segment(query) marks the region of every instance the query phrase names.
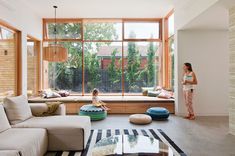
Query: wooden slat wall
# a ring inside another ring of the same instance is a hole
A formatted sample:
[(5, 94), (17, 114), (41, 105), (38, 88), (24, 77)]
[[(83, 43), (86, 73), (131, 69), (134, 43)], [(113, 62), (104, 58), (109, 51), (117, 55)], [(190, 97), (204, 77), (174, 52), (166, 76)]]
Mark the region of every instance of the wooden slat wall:
[[(1, 41), (0, 44), (0, 93), (2, 93), (8, 91), (13, 91), (11, 92), (15, 93), (16, 83), (16, 79), (15, 81), (16, 75), (16, 68), (15, 61), (16, 63), (15, 50), (15, 41), (13, 40), (9, 40), (7, 41)], [(5, 55), (5, 51), (7, 51), (7, 55)]]
[(32, 91), (32, 94), (35, 95), (37, 94), (37, 89), (36, 91), (37, 85), (37, 79), (39, 76), (38, 77), (37, 65), (38, 61), (37, 63), (37, 55), (31, 55), (28, 53), (32, 52), (30, 53), (35, 53), (34, 50), (34, 46), (28, 46), (27, 48), (28, 52), (27, 61), (28, 65), (27, 63), (27, 87), (28, 91)]

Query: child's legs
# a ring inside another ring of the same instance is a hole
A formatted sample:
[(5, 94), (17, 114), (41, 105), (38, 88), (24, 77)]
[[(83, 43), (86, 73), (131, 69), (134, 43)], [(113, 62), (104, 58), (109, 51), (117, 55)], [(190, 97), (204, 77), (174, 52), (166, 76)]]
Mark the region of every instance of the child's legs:
[(103, 105), (99, 106), (104, 110), (106, 110), (106, 107)]

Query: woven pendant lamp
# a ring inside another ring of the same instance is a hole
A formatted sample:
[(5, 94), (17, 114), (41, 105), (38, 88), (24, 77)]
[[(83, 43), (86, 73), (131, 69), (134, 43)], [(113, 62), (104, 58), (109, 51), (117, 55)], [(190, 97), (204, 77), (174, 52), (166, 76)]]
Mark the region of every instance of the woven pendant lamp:
[(57, 6), (53, 6), (53, 7), (55, 10), (55, 17), (54, 34), (55, 38), (54, 39), (54, 44), (49, 44), (48, 47), (44, 47), (43, 50), (43, 60), (51, 62), (63, 62), (67, 61), (68, 57), (68, 53), (67, 49), (62, 46), (64, 45), (58, 44), (57, 45), (57, 40), (56, 36), (57, 32), (56, 23), (56, 12)]

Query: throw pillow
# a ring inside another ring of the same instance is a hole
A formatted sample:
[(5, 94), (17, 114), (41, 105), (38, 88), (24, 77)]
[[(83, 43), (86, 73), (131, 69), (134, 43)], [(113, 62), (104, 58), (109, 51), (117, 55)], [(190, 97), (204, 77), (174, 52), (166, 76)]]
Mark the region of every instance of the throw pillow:
[(148, 95), (146, 96), (152, 97), (156, 97), (162, 92), (159, 90), (157, 91), (148, 91)]
[(66, 97), (70, 95), (69, 91), (64, 90), (60, 90), (59, 92), (58, 90), (58, 94), (62, 97)]
[(140, 88), (142, 89), (142, 94), (143, 96), (147, 96), (149, 91), (154, 91), (154, 87), (144, 87)]
[(0, 104), (0, 126), (1, 124), (0, 129), (0, 133), (6, 130), (11, 128), (11, 127), (7, 118), (6, 114), (4, 110), (4, 108), (2, 104)]
[(19, 96), (13, 97), (8, 97), (4, 99), (4, 104), (3, 104), (5, 108), (7, 116), (9, 120), (12, 125), (22, 122), (32, 117), (32, 113), (30, 107), (28, 103), (27, 97), (23, 95)]
[(43, 98), (54, 98), (61, 97), (60, 94), (56, 93), (58, 92), (53, 91), (50, 89), (46, 89), (42, 91), (40, 91), (40, 93)]
[(162, 98), (169, 99), (173, 97), (173, 92), (168, 91), (164, 90), (162, 90), (162, 91), (158, 96), (158, 98)]

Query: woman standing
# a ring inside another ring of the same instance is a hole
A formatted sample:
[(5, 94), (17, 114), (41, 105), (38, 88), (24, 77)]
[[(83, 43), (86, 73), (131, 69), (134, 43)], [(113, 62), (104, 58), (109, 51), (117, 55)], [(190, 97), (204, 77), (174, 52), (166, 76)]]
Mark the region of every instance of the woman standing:
[(197, 84), (197, 79), (195, 73), (193, 72), (192, 65), (189, 63), (184, 63), (183, 69), (184, 71), (183, 79), (182, 82), (183, 86), (183, 90), (184, 100), (187, 108), (188, 114), (188, 115), (184, 117), (187, 119), (193, 120), (195, 119), (195, 115), (193, 109), (193, 98), (194, 86), (192, 86)]

